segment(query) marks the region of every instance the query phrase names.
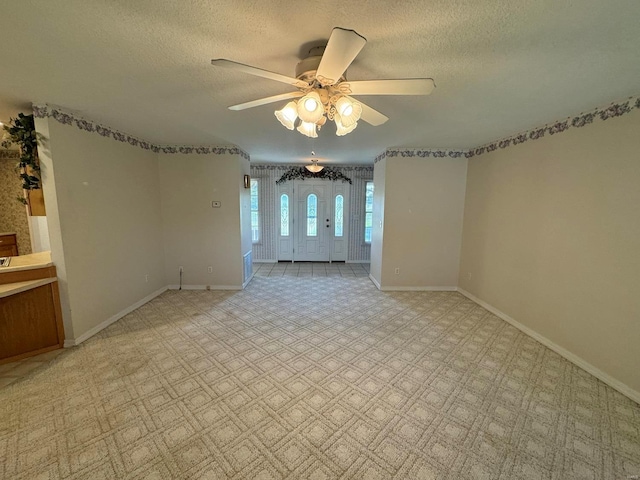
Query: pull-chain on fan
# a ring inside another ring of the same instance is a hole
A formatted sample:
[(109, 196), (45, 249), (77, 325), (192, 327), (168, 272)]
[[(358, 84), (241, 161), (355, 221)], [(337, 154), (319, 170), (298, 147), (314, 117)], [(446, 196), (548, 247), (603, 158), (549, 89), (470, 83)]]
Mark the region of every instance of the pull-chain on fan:
[(328, 119), (335, 122), (338, 136), (346, 135), (355, 129), (360, 119), (374, 126), (386, 123), (388, 117), (351, 97), (361, 95), (429, 95), (435, 87), (433, 79), (425, 78), (356, 81), (348, 81), (344, 73), (366, 43), (366, 39), (353, 30), (334, 28), (322, 55), (313, 48), (309, 56), (297, 64), (294, 78), (225, 59), (215, 59), (211, 61), (212, 65), (228, 68), (292, 85), (298, 90), (231, 106), (230, 110), (242, 110), (280, 101), (290, 100), (282, 109), (275, 112), (276, 117), (287, 128), (292, 130), (297, 126), (299, 132), (309, 137), (317, 138), (317, 132)]

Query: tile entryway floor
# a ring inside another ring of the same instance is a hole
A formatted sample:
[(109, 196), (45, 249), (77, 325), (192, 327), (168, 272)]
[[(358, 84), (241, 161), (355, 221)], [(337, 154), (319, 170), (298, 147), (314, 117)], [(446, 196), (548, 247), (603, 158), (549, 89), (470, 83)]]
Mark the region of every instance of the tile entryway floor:
[(315, 277), (319, 276), (368, 277), (370, 265), (367, 263), (342, 263), (335, 262), (331, 263), (317, 262), (280, 262), (276, 263), (253, 263), (253, 271), (256, 276), (280, 276)]

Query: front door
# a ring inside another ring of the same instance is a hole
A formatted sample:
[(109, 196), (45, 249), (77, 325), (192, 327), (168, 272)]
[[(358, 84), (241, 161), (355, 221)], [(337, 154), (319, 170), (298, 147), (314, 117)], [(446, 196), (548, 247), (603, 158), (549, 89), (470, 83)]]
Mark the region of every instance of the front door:
[(294, 189), (295, 200), (294, 213), (294, 248), (293, 257), (294, 261), (313, 261), (326, 262), (330, 261), (332, 224), (330, 203), (332, 182), (328, 181), (305, 181), (296, 182)]
[(349, 184), (324, 180), (305, 180), (286, 183), (278, 186), (276, 206), (280, 213), (276, 216), (278, 223), (278, 261), (347, 261)]

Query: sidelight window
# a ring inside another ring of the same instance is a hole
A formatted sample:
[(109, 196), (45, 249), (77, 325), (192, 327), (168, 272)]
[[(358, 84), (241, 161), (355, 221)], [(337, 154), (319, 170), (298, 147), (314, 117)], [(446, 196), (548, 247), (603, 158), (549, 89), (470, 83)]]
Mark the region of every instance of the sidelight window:
[(372, 235), (373, 215), (372, 217), (373, 207), (373, 199), (374, 183), (371, 181), (367, 181), (365, 189), (365, 224), (364, 239), (366, 243), (371, 243)]
[(258, 193), (259, 189), (258, 180), (254, 179), (251, 179), (250, 186), (251, 208), (251, 227), (252, 243), (258, 243), (260, 239), (259, 230), (259, 202)]
[(280, 235), (285, 237), (289, 236), (289, 198), (287, 194), (282, 194), (280, 198)]
[(307, 198), (307, 236), (313, 237), (317, 236), (317, 204), (318, 202), (316, 194), (309, 194)]
[(334, 233), (334, 237), (343, 237), (343, 207), (344, 199), (342, 195), (337, 195), (335, 198), (335, 204)]

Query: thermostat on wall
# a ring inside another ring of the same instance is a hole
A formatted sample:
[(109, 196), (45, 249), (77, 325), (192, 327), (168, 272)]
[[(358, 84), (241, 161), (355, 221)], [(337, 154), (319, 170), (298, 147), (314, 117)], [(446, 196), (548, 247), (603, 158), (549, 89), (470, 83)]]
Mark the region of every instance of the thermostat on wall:
[(221, 202), (219, 201), (212, 201), (212, 207), (215, 208), (220, 208), (221, 206)]

